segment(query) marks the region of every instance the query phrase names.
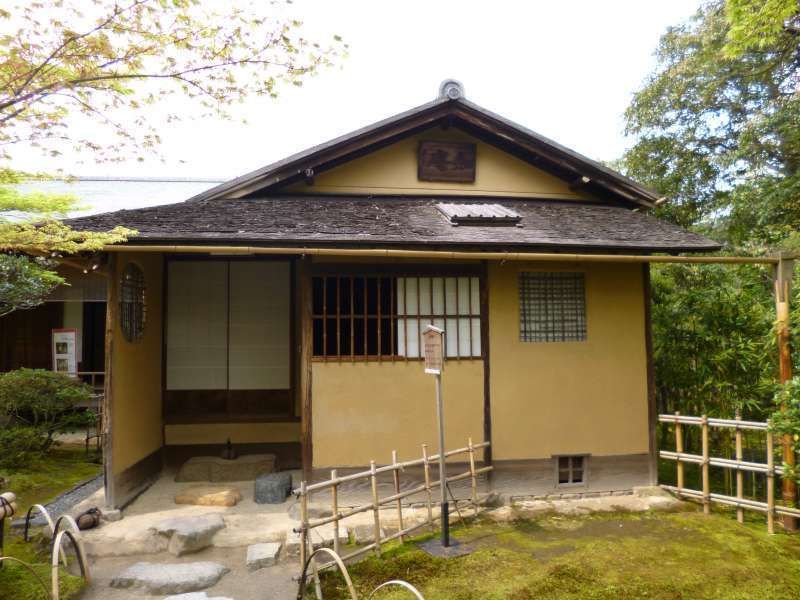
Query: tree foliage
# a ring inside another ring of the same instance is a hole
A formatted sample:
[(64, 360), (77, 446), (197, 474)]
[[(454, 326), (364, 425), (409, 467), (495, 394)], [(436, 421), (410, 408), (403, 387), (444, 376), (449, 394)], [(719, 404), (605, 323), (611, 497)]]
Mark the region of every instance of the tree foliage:
[[(149, 119), (154, 115), (167, 122), (189, 117), (231, 117), (235, 106), (252, 95), (274, 97), (282, 84), (299, 85), (324, 65), (329, 65), (345, 52), (346, 46), (337, 35), (324, 43), (303, 37), (302, 24), (282, 8), (286, 3), (245, 0), (220, 3), (195, 0), (43, 0), (0, 9), (0, 160), (11, 158), (12, 148), (22, 145), (38, 148), (52, 157), (67, 150), (88, 153), (94, 161), (119, 160), (135, 156), (140, 160), (155, 152), (161, 137)], [(12, 186), (29, 177), (7, 166), (0, 169), (0, 314), (37, 305), (63, 280), (53, 270), (52, 256), (98, 251), (105, 245), (123, 241), (136, 232), (122, 228), (102, 233), (77, 232), (59, 220), (76, 206), (75, 197), (21, 192)], [(88, 120), (90, 127), (76, 127), (76, 118)]]
[(629, 174), (667, 195), (672, 200), (660, 210), (661, 215), (683, 225), (712, 225), (716, 235), (732, 245), (755, 244), (770, 246), (795, 243), (793, 232), (800, 228), (800, 144), (800, 98), (796, 92), (800, 83), (800, 56), (790, 34), (779, 35), (776, 42), (765, 46), (767, 37), (753, 50), (753, 40), (738, 44), (739, 53), (731, 54), (730, 38), (736, 27), (747, 27), (752, 11), (745, 10), (754, 3), (742, 0), (730, 3), (737, 20), (731, 25), (725, 3), (719, 0), (705, 4), (689, 22), (669, 28), (661, 39), (656, 54), (658, 66), (635, 96), (626, 113), (627, 132), (637, 139), (624, 161)]
[[(626, 130), (635, 140), (621, 162), (628, 174), (666, 195), (670, 201), (657, 209), (657, 215), (721, 241), (729, 254), (761, 254), (800, 247), (800, 59), (796, 27), (799, 4), (782, 0), (715, 0), (705, 3), (688, 22), (667, 28), (656, 50), (657, 67), (635, 94), (626, 114)], [(653, 315), (657, 392), (661, 409), (729, 416), (739, 407), (757, 419), (770, 413), (777, 370), (774, 324), (775, 313), (771, 273), (761, 266), (654, 266), (653, 271)], [(800, 324), (799, 297), (795, 290), (792, 318), (795, 332)]]
[[(66, 146), (109, 160), (129, 158), (134, 151), (141, 160), (161, 142), (158, 132), (149, 120), (158, 106), (160, 117), (168, 122), (192, 116), (231, 116), (231, 108), (251, 95), (276, 96), (281, 84), (301, 85), (304, 79), (341, 56), (347, 48), (337, 35), (325, 42), (304, 38), (302, 24), (283, 9), (288, 3), (236, 0), (232, 2), (202, 2), (198, 0), (50, 0), (20, 3), (9, 10), (0, 10), (0, 157), (8, 157), (10, 146), (23, 142), (56, 155)], [(78, 114), (89, 118), (93, 126), (88, 136), (70, 125)], [(108, 142), (98, 139), (97, 131), (103, 128), (113, 134)]]

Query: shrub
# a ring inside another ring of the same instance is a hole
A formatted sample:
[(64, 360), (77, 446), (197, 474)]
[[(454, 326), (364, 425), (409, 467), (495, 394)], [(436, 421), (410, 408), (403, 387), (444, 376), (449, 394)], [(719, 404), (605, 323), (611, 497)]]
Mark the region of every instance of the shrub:
[(77, 409), (78, 404), (89, 401), (92, 389), (80, 381), (60, 373), (37, 369), (21, 369), (0, 374), (0, 420), (3, 424), (0, 440), (0, 446), (3, 450), (0, 459), (5, 467), (12, 468), (43, 454), (52, 446), (54, 434), (60, 431), (77, 429), (91, 422), (95, 418), (91, 414)]
[[(778, 435), (788, 435), (794, 453), (800, 452), (800, 376), (796, 376), (778, 387), (773, 400), (777, 409), (772, 415), (770, 420), (772, 432)], [(800, 483), (800, 466), (792, 467), (784, 463), (784, 474)]]

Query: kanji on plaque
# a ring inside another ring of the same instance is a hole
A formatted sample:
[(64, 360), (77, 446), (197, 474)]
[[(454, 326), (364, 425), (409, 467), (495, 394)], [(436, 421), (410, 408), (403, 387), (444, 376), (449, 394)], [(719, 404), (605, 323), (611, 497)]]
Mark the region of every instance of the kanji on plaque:
[(441, 374), (443, 368), (444, 350), (444, 331), (432, 325), (428, 325), (423, 334), (425, 373), (434, 374)]

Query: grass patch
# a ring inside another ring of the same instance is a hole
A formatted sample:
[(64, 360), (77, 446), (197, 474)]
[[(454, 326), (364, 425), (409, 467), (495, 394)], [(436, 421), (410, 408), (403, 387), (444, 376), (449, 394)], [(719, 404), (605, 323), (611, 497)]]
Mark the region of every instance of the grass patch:
[[(348, 568), (360, 596), (367, 597), (376, 586), (390, 579), (404, 579), (417, 587), (427, 600), (508, 599), (516, 600), (551, 599), (762, 599), (781, 597), (800, 597), (800, 539), (786, 535), (768, 536), (761, 521), (740, 525), (724, 513), (706, 517), (696, 512), (597, 515), (586, 517), (552, 516), (503, 524), (482, 521), (453, 530), (460, 541), (474, 546), (473, 554), (453, 559), (432, 558), (412, 544), (389, 544), (381, 557), (370, 557)], [(348, 598), (341, 576), (334, 572), (323, 576), (324, 598)], [(383, 600), (406, 600), (411, 596), (398, 588), (380, 595)]]
[(16, 470), (0, 469), (0, 476), (6, 479), (6, 490), (12, 491), (17, 495), (18, 515), (23, 516), (32, 504), (44, 504), (51, 501), (60, 494), (72, 488), (79, 483), (97, 476), (101, 472), (102, 466), (93, 460), (97, 458), (91, 450), (87, 458), (83, 445), (62, 445), (54, 448), (43, 458)]
[[(7, 490), (13, 491), (17, 496), (19, 518), (24, 518), (25, 513), (32, 504), (45, 504), (77, 484), (100, 474), (101, 466), (93, 461), (95, 454), (86, 455), (83, 446), (64, 445), (54, 449), (44, 458), (18, 470), (0, 470), (0, 476), (7, 480)], [(24, 542), (20, 534), (11, 532), (6, 523), (5, 555), (15, 557), (32, 565), (49, 589), (50, 585), (50, 555), (47, 541), (39, 537), (28, 543)], [(48, 598), (32, 574), (20, 565), (6, 561), (0, 572), (0, 597), (18, 600), (42, 600)], [(60, 597), (64, 600), (76, 599), (83, 587), (83, 579), (69, 574), (61, 566), (60, 573)], [(76, 562), (71, 550), (67, 552), (71, 564)]]

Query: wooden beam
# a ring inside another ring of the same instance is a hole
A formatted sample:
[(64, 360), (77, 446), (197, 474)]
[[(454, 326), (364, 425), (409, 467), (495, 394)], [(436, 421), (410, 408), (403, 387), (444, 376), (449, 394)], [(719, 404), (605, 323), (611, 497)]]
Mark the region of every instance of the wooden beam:
[(104, 390), (102, 405), (102, 433), (105, 503), (108, 508), (117, 509), (116, 502), (113, 466), (113, 369), (114, 333), (118, 316), (117, 279), (117, 255), (111, 253), (108, 258), (108, 276), (105, 339), (105, 367)]
[(303, 257), (298, 263), (297, 273), (299, 281), (300, 299), (300, 309), (299, 314), (301, 334), (300, 339), (300, 370), (301, 427), (301, 453), (304, 479), (310, 483), (313, 465), (312, 416), (312, 366), (313, 344), (313, 330), (312, 313), (313, 307), (311, 269), (311, 261), (309, 257)]
[[(484, 441), (492, 441), (491, 392), (490, 359), (489, 314), (489, 270), (488, 261), (482, 261), (482, 269), (479, 279), (480, 319), (481, 327), (480, 331), (481, 351), (483, 359), (483, 429)], [(483, 457), (484, 465), (491, 465), (493, 461), (492, 446), (488, 445), (484, 449)], [(489, 471), (488, 477), (491, 481), (492, 471)]]
[[(782, 384), (792, 379), (792, 362), (790, 342), (790, 309), (791, 289), (794, 267), (793, 259), (781, 255), (775, 269), (774, 275), (776, 314), (776, 331), (779, 356), (779, 380)], [(782, 498), (786, 506), (795, 507), (797, 499), (797, 487), (795, 481), (787, 477), (782, 479)], [(782, 444), (783, 462), (794, 467), (796, 458), (792, 448), (792, 435), (783, 435)], [(797, 519), (790, 516), (783, 516), (783, 523), (786, 530), (791, 531), (796, 531), (798, 526)], [(784, 406), (784, 410), (789, 408)]]
[(653, 348), (652, 317), (651, 276), (649, 264), (642, 264), (642, 275), (644, 310), (645, 343), (646, 355), (646, 381), (647, 389), (649, 470), (650, 485), (654, 486), (658, 484), (658, 447), (656, 438), (658, 413), (656, 403), (656, 397)]

